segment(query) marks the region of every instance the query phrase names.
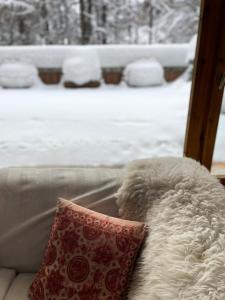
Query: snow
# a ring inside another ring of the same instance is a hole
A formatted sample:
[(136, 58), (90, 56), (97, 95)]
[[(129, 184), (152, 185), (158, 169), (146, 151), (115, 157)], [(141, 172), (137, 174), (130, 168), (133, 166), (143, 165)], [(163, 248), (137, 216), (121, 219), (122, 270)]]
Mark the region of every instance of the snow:
[(167, 86), (163, 87), (135, 89), (124, 86), (106, 86), (96, 89), (89, 89), (69, 90), (60, 88), (44, 87), (26, 90), (0, 90), (0, 126), (1, 130), (0, 137), (0, 147), (1, 165), (27, 165), (48, 164), (77, 165), (90, 164), (94, 165), (103, 164), (121, 164), (136, 158), (147, 157), (159, 155), (182, 155), (182, 146), (185, 126), (189, 85)]
[(0, 86), (8, 88), (19, 88), (30, 87), (34, 84), (37, 79), (37, 69), (33, 65), (25, 63), (15, 62), (7, 62), (0, 65)]
[[(152, 88), (130, 88), (124, 85), (116, 86), (103, 85), (99, 88), (93, 89), (77, 89), (73, 90), (60, 87), (45, 86), (41, 85), (30, 89), (21, 90), (0, 89), (0, 166), (39, 165), (97, 165), (105, 164), (109, 165), (122, 164), (134, 159), (161, 156), (182, 156), (190, 90), (190, 83), (178, 81), (174, 83)], [(218, 161), (224, 160), (225, 139), (225, 115), (221, 115), (215, 154), (214, 158)]]
[(223, 95), (223, 99), (221, 109), (221, 113), (225, 114), (225, 92)]
[[(0, 8), (1, 16), (0, 45), (12, 45), (69, 44), (73, 45), (84, 44), (132, 44), (173, 43), (187, 42), (193, 34), (197, 33), (200, 7), (200, 0), (105, 0), (102, 1), (84, 0), (0, 0), (0, 4), (5, 3), (7, 4)], [(81, 34), (86, 27), (85, 34)]]
[(143, 59), (127, 65), (124, 72), (125, 79), (126, 83), (130, 86), (138, 87), (149, 86), (162, 85), (164, 82), (164, 71), (162, 66), (153, 58), (151, 59)]
[(100, 63), (97, 54), (94, 50), (89, 49), (85, 49), (85, 51), (82, 51), (77, 57), (71, 58), (66, 59), (63, 63), (63, 71), (64, 79), (62, 80), (72, 82), (76, 84), (81, 85), (88, 83), (92, 81), (100, 81), (101, 79), (101, 72)]
[(163, 67), (182, 67), (186, 66), (185, 58), (187, 51), (187, 44), (154, 44), (152, 45), (119, 45), (99, 46), (98, 51), (100, 57), (101, 63), (103, 67), (125, 67), (129, 63), (144, 58), (148, 58), (155, 57)]
[(193, 63), (195, 56), (197, 41), (197, 35), (194, 35), (191, 40), (189, 44), (186, 58), (186, 62), (187, 64), (192, 63)]
[(0, 9), (7, 9), (12, 13), (21, 16), (23, 16), (34, 13), (35, 11), (35, 2), (34, 0), (29, 3), (29, 2), (22, 1), (18, 0), (1, 0), (0, 3)]
[(121, 68), (134, 61), (144, 58), (148, 58), (155, 57), (163, 67), (183, 67), (187, 66), (186, 59), (189, 44), (156, 44), (152, 45), (102, 45), (80, 46), (57, 46), (53, 45), (45, 46), (0, 46), (0, 64), (6, 60), (13, 59), (21, 60), (31, 63), (40, 68), (61, 68), (64, 60), (67, 58), (75, 57), (87, 49), (95, 50), (99, 57), (101, 67), (106, 68)]

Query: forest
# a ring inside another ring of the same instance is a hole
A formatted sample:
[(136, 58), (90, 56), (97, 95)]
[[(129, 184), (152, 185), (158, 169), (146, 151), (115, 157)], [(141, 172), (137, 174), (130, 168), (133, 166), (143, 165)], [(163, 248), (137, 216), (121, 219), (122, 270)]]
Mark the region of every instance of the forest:
[(142, 44), (165, 43), (178, 43), (189, 42), (192, 36), (196, 33), (198, 24), (200, 0), (0, 0), (0, 45), (64, 45), (109, 44)]

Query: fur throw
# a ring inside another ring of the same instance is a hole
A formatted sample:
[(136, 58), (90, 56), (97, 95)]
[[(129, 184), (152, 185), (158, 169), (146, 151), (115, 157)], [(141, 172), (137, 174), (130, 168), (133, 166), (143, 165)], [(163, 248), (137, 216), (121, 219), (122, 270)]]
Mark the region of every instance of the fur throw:
[(198, 163), (188, 158), (160, 158), (162, 159), (143, 160), (132, 162), (126, 169), (122, 186), (119, 190), (117, 202), (120, 214), (123, 218), (146, 222), (150, 229), (147, 237), (135, 271), (128, 296), (128, 300), (225, 300), (225, 192), (223, 186), (203, 167)]

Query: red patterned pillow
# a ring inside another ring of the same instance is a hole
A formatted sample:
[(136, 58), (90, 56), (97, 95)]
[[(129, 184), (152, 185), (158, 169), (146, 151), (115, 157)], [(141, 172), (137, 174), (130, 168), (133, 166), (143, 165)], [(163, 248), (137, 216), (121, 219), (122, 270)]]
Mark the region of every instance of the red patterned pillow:
[(142, 223), (113, 218), (90, 210), (79, 206), (66, 200), (60, 200), (58, 206), (44, 258), (39, 271), (29, 290), (29, 297), (33, 300), (65, 300), (69, 299), (74, 300), (114, 300), (121, 299), (124, 295), (134, 264), (137, 253), (143, 241), (146, 229), (145, 225)]

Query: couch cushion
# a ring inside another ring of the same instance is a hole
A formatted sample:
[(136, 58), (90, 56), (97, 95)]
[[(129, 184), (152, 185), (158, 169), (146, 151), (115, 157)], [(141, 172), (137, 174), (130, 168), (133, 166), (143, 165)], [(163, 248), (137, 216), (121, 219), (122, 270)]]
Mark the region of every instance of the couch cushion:
[(2, 300), (4, 299), (6, 294), (7, 294), (9, 288), (16, 275), (15, 270), (9, 269), (0, 269), (0, 300)]
[(11, 285), (6, 296), (4, 300), (29, 300), (28, 295), (28, 290), (34, 278), (35, 274), (19, 274), (14, 280)]
[(48, 239), (57, 201), (59, 197), (71, 199), (76, 203), (100, 212), (108, 214), (112, 216), (117, 216), (117, 209), (114, 194), (120, 185), (121, 169), (113, 168), (80, 168), (70, 167), (66, 168), (54, 167), (43, 167), (41, 168), (10, 168), (0, 170), (0, 242), (0, 267), (12, 268), (19, 272), (36, 272), (39, 268)]

